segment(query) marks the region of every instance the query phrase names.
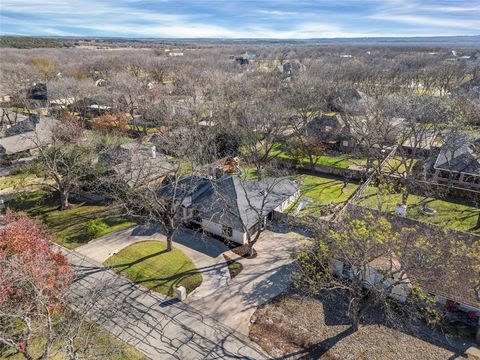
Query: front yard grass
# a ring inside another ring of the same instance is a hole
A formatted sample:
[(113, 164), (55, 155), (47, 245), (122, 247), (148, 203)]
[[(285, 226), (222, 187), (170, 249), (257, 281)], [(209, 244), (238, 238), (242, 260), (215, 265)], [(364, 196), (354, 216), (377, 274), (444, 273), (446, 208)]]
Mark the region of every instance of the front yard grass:
[[(475, 233), (480, 235), (480, 227), (476, 227), (480, 214), (480, 208), (460, 201), (450, 201), (414, 195), (409, 195), (407, 209), (407, 216), (413, 219), (451, 228), (456, 230)], [(397, 204), (401, 202), (401, 194), (396, 193), (377, 196), (377, 188), (373, 187), (368, 187), (356, 204), (378, 210), (385, 210), (393, 213)], [(436, 215), (426, 215), (421, 211), (422, 205), (426, 205), (430, 208), (434, 209), (437, 213)], [(379, 204), (382, 204), (382, 209), (379, 209)]]
[(103, 264), (120, 273), (136, 283), (145, 286), (163, 294), (173, 296), (175, 287), (184, 286), (189, 294), (202, 283), (202, 276), (193, 263), (180, 249), (174, 249), (170, 252), (166, 252), (166, 243), (155, 241), (145, 241), (137, 243), (131, 245), (106, 260)]
[(9, 202), (8, 207), (15, 211), (22, 211), (42, 221), (55, 242), (69, 249), (73, 249), (84, 244), (93, 238), (88, 229), (87, 224), (93, 220), (101, 221), (104, 225), (101, 232), (94, 234), (98, 237), (114, 231), (121, 230), (129, 227), (135, 225), (135, 223), (124, 218), (111, 206), (92, 205), (88, 205), (80, 203), (73, 203), (70, 208), (63, 211), (59, 209), (59, 204), (58, 197), (55, 193), (45, 190), (41, 190), (36, 192), (24, 194)]
[(333, 202), (339, 204), (345, 202), (352, 194), (358, 186), (357, 184), (345, 182), (332, 178), (307, 175), (303, 177), (301, 187), (301, 197), (297, 203), (290, 209), (293, 210), (303, 201), (310, 201), (298, 215), (300, 216), (308, 214), (311, 215), (317, 215), (323, 207)]
[[(118, 339), (100, 326), (86, 321), (83, 325), (79, 327), (79, 338), (74, 342), (82, 352), (78, 354), (81, 359), (129, 360), (147, 360), (148, 358), (133, 347)], [(49, 358), (47, 359), (56, 360), (68, 359), (68, 355), (65, 351), (66, 344), (57, 339), (53, 343)], [(29, 350), (34, 356), (40, 357), (45, 339), (39, 337), (33, 339), (29, 344)], [(25, 358), (20, 353), (16, 353), (8, 349), (4, 350), (0, 349), (0, 359), (20, 360)], [(87, 339), (89, 343), (81, 343)]]

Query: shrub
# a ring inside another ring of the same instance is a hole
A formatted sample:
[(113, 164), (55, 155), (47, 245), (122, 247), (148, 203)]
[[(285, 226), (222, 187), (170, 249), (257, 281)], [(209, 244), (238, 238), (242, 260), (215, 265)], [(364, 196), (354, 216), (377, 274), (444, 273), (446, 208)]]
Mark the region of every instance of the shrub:
[(89, 238), (94, 238), (100, 235), (108, 229), (108, 225), (103, 222), (102, 220), (96, 219), (95, 220), (91, 220), (87, 223), (86, 227)]

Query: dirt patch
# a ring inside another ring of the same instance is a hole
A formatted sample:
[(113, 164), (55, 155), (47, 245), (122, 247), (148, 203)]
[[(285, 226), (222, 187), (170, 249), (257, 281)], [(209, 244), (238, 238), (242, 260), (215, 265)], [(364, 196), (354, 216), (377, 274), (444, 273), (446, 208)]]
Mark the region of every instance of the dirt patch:
[(232, 259), (228, 256), (224, 254), (225, 261), (227, 262), (228, 268), (230, 274), (230, 278), (232, 279), (240, 273), (243, 269), (243, 265), (240, 263)]
[(408, 360), (427, 359), (447, 359), (456, 354), (462, 354), (469, 344), (467, 342), (445, 337), (439, 334), (431, 334), (433, 337), (414, 336), (375, 322), (363, 325), (357, 332), (352, 333), (347, 315), (347, 304), (342, 299), (334, 298), (316, 298), (304, 297), (293, 293), (280, 296), (259, 308), (252, 317), (252, 324), (250, 330), (250, 338), (258, 344), (272, 357), (278, 357), (310, 359), (353, 359), (403, 359)]

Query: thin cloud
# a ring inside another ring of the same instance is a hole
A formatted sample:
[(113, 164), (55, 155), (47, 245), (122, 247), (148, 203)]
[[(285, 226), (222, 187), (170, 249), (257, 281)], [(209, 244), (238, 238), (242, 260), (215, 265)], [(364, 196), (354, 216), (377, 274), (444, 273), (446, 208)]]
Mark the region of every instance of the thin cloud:
[(258, 13), (275, 16), (292, 16), (300, 14), (297, 12), (286, 11), (272, 10), (271, 10), (257, 10)]
[(242, 1), (241, 6), (233, 0), (222, 0), (222, 6), (218, 6), (217, 0), (182, 0), (182, 2), (145, 0), (104, 0), (100, 2), (92, 0), (2, 0), (0, 32), (28, 35), (56, 35), (193, 38), (198, 37), (233, 38), (289, 38), (294, 39), (313, 38), (386, 36), (441, 35), (479, 34), (480, 25), (474, 9), (480, 6), (478, 1), (441, 2), (406, 0), (365, 0), (360, 8), (357, 0), (345, 0), (329, 4), (306, 0), (295, 2), (280, 0), (264, 0), (259, 10), (258, 1)]

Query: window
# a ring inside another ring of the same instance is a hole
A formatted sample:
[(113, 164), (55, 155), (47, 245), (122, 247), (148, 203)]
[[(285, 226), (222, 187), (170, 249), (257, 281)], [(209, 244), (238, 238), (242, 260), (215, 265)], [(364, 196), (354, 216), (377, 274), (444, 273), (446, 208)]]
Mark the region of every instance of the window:
[(223, 225), (222, 228), (223, 235), (226, 237), (232, 237), (233, 233), (233, 229), (231, 227)]

